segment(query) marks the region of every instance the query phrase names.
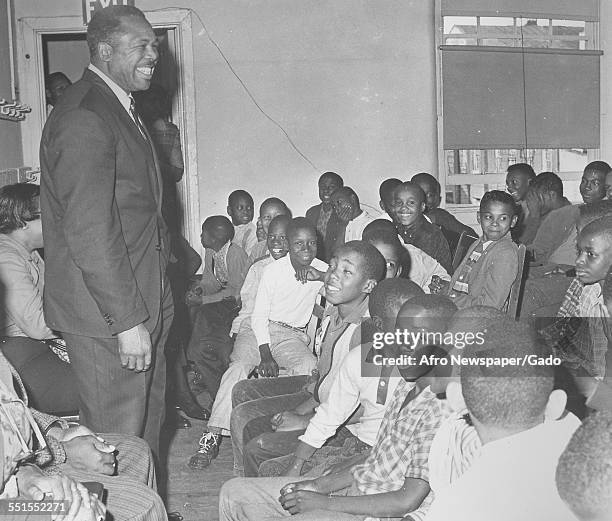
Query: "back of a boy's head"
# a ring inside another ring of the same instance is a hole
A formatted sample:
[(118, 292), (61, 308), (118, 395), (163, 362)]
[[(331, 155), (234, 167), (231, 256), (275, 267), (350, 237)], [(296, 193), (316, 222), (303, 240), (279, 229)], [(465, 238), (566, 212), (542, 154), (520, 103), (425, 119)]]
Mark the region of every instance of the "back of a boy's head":
[(606, 216), (612, 215), (612, 199), (606, 199), (586, 204), (580, 205), (580, 226), (583, 227), (592, 222)]
[(438, 331), (446, 331), (457, 309), (456, 305), (447, 297), (442, 295), (421, 293), (416, 295), (402, 305), (397, 317), (397, 324), (398, 328), (404, 327), (404, 322), (411, 319), (417, 313), (422, 316), (432, 317), (436, 318)]
[(530, 184), (530, 188), (541, 193), (552, 192), (556, 194), (559, 198), (563, 197), (563, 183), (560, 177), (552, 172), (542, 172), (536, 176), (536, 177)]
[(228, 199), (228, 206), (232, 206), (237, 203), (238, 199), (244, 199), (252, 205), (254, 204), (252, 196), (248, 192), (244, 190), (239, 189), (234, 191), (229, 194)]
[[(504, 430), (525, 430), (543, 421), (545, 408), (553, 388), (553, 370), (551, 366), (537, 364), (548, 352), (544, 343), (530, 327), (516, 322), (508, 317), (504, 317), (488, 324), (478, 340), (476, 339), (462, 350), (462, 356), (479, 362), (461, 366), (461, 380), (464, 399), (470, 414), (482, 424)], [(522, 365), (509, 365), (510, 360), (529, 361)]]
[(486, 210), (491, 203), (498, 203), (503, 204), (508, 206), (516, 213), (517, 209), (514, 200), (510, 194), (504, 191), (498, 190), (492, 190), (485, 193), (482, 198), (480, 202), (480, 211), (482, 212)]
[(318, 183), (322, 183), (321, 182), (328, 179), (334, 181), (337, 186), (339, 187), (343, 187), (344, 185), (344, 181), (342, 177), (340, 175), (335, 172), (331, 171), (328, 171), (324, 173), (319, 177)]
[(600, 521), (609, 520), (612, 509), (612, 411), (598, 411), (588, 416), (574, 433), (566, 448), (560, 457), (556, 472), (556, 481), (559, 494), (575, 515), (582, 521)]
[(379, 233), (391, 233), (397, 236), (397, 232), (394, 225), (391, 221), (384, 219), (376, 219), (368, 224), (364, 229), (362, 233), (362, 240), (369, 240), (377, 238)]
[(612, 215), (607, 215), (591, 222), (582, 228), (580, 232), (580, 237), (593, 236), (602, 237), (607, 242), (609, 246), (612, 246)]
[(287, 237), (290, 238), (296, 235), (298, 231), (305, 230), (309, 231), (316, 236), (316, 229), (314, 225), (309, 220), (304, 217), (296, 217), (292, 218), (287, 227)]
[(402, 181), (396, 178), (390, 178), (385, 180), (380, 184), (379, 189), (379, 196), (381, 201), (385, 202), (390, 200), (392, 196), (393, 191), (396, 187), (402, 183)]
[(380, 281), (384, 279), (386, 271), (386, 260), (376, 248), (366, 241), (358, 240), (350, 241), (338, 247), (334, 252), (333, 256), (338, 257), (344, 252), (349, 252), (361, 257), (361, 265), (365, 278), (373, 280)]
[(292, 218), (292, 213), (284, 201), (276, 197), (271, 197), (266, 199), (261, 203), (260, 208), (260, 215), (265, 208), (273, 206), (277, 207), (279, 214), (288, 215)]
[(608, 174), (612, 169), (608, 163), (603, 161), (595, 161), (588, 163), (584, 170), (584, 173), (591, 172), (596, 172), (600, 173), (604, 176)]
[(424, 293), (422, 289), (415, 283), (407, 279), (395, 278), (397, 279), (386, 279), (379, 282), (370, 295), (369, 304), (369, 312), (372, 317), (386, 318), (393, 318), (394, 321), (402, 305), (407, 301), (416, 296)]
[(536, 174), (532, 166), (526, 163), (515, 163), (517, 164), (510, 165), (507, 169), (507, 173), (510, 174), (519, 173), (526, 176), (530, 181), (536, 178)]
[(207, 230), (210, 234), (218, 240), (224, 243), (234, 238), (234, 228), (230, 220), (226, 216), (220, 215), (215, 215), (207, 218), (203, 223), (202, 228)]
[(396, 231), (394, 230), (382, 229), (377, 231), (376, 233), (368, 232), (364, 229), (362, 236), (364, 241), (366, 241), (371, 244), (381, 243), (393, 248), (398, 258), (402, 259), (407, 252), (401, 243)]
[(431, 174), (425, 172), (421, 172), (414, 175), (411, 179), (411, 181), (420, 185), (420, 183), (424, 183), (428, 184), (432, 187), (439, 193), (441, 192), (441, 186), (437, 179)]

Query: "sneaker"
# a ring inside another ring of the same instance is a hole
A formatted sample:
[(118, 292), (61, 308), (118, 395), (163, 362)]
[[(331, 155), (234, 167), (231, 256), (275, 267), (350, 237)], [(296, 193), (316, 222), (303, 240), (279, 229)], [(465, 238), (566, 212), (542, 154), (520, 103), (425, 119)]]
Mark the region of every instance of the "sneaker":
[(200, 438), (198, 451), (190, 459), (188, 465), (191, 469), (198, 470), (207, 468), (210, 464), (212, 460), (218, 456), (220, 441), (221, 443), (221, 435), (205, 431)]

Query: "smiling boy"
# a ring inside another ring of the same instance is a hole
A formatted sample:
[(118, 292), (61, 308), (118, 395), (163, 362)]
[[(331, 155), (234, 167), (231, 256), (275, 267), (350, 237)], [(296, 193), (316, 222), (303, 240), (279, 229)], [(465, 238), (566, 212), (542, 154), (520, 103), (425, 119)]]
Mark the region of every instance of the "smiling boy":
[(482, 237), (470, 247), (464, 259), (453, 275), (449, 283), (442, 281), (430, 285), (431, 293), (440, 293), (448, 295), (460, 309), (477, 305), (489, 306), (502, 309), (507, 300), (518, 270), (518, 247), (513, 243), (509, 232), (517, 221), (516, 209), (513, 199), (508, 193), (496, 190), (486, 193), (482, 198), (477, 218), (482, 230)]
[(249, 256), (249, 260), (253, 263), (265, 256), (269, 253), (266, 240), (269, 225), (274, 218), (280, 215), (286, 215), (292, 217), (291, 211), (281, 199), (274, 197), (270, 197), (263, 201), (260, 208), (258, 223), (261, 227), (261, 232), (263, 236), (263, 240), (261, 240), (253, 247)]
[(426, 208), (426, 197), (424, 191), (414, 182), (405, 182), (394, 189), (391, 205), (391, 213), (399, 235), (405, 243), (412, 244), (438, 261), (447, 272), (451, 271), (452, 264), (450, 251), (448, 243), (439, 228), (426, 220), (423, 214)]

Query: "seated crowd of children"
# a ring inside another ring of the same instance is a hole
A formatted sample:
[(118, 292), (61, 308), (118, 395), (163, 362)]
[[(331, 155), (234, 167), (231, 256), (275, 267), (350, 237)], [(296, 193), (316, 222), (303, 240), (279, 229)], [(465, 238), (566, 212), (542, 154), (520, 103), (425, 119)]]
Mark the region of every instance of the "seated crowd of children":
[(511, 165), (506, 178), (507, 192), (495, 190), (483, 194), (477, 214), (480, 235), (440, 207), (440, 184), (428, 173), (418, 173), (409, 181), (386, 179), (379, 186), (381, 212), (362, 204), (358, 194), (335, 172), (324, 172), (318, 183), (320, 203), (307, 211), (305, 217), (294, 217), (284, 201), (273, 196), (262, 203), (257, 224), (253, 224), (253, 198), (243, 189), (230, 193), (227, 211), (232, 221), (221, 215), (208, 217), (202, 226), (202, 244), (206, 250), (203, 274), (186, 293), (195, 328), (187, 355), (204, 375), (213, 403), (208, 424), (188, 465), (195, 470), (209, 467), (218, 454), (223, 437), (231, 436), (236, 477), (223, 485), (219, 502), (221, 520), (261, 520), (290, 516), (303, 520), (403, 519), (408, 520), (610, 519), (612, 507), (612, 406), (612, 361), (607, 349), (612, 338), (612, 168), (599, 160), (586, 166), (580, 187), (583, 204), (574, 206), (564, 197), (562, 180), (552, 172), (535, 173), (528, 164)]

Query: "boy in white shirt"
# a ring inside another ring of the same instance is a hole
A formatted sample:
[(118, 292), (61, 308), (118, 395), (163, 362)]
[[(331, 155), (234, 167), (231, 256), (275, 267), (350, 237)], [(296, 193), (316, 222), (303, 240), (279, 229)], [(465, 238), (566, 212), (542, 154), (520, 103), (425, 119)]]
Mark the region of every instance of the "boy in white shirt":
[(255, 368), (261, 377), (277, 377), (281, 368), (285, 368), (293, 375), (310, 374), (317, 361), (308, 346), (309, 342), (305, 329), (311, 317), (316, 298), (324, 282), (310, 280), (298, 281), (298, 274), (311, 266), (317, 270), (325, 272), (329, 266), (316, 258), (317, 239), (315, 227), (303, 217), (292, 219), (288, 227), (289, 255), (265, 267), (259, 285), (249, 328), (242, 327), (236, 338), (230, 360), (230, 366), (224, 374), (211, 413), (207, 428), (200, 439), (198, 452), (190, 459), (189, 466), (195, 469), (205, 469), (217, 455), (222, 433), (229, 435), (232, 405), (231, 400), (233, 386), (239, 381), (247, 378)]

